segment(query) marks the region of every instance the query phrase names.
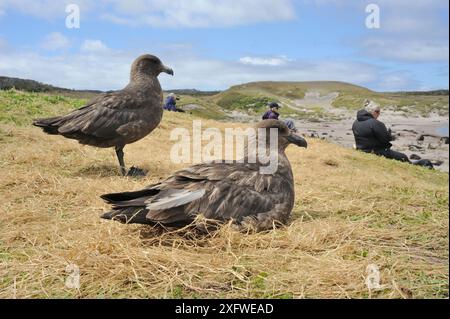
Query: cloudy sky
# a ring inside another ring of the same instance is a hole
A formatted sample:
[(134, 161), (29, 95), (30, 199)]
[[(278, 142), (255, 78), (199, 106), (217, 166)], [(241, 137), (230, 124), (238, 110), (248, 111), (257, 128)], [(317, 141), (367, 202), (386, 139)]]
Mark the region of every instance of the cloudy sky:
[[(175, 77), (161, 74), (160, 79), (164, 89), (191, 88), (206, 90), (225, 89), (232, 85), (253, 81), (270, 80), (302, 81), (323, 80), (344, 81), (365, 86), (377, 91), (448, 89), (449, 47), (449, 4), (447, 0), (234, 0), (101, 0), (97, 1), (79, 0), (0, 0), (0, 75), (32, 79), (58, 86), (79, 89), (120, 89), (128, 82), (130, 63), (141, 53), (154, 53), (175, 70)], [(77, 4), (80, 10), (80, 28), (68, 28), (66, 8), (70, 4)], [(376, 4), (380, 11), (379, 28), (367, 28), (366, 23), (368, 15), (366, 9), (369, 4)]]

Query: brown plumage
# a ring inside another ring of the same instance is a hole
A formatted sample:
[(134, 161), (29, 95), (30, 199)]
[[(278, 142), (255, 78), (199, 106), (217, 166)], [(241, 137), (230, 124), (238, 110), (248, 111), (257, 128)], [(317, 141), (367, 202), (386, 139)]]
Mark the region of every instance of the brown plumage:
[(117, 220), (124, 223), (156, 224), (158, 223), (169, 226), (183, 226), (189, 224), (201, 213), (205, 218), (221, 221), (233, 220), (236, 224), (261, 230), (272, 228), (274, 224), (287, 222), (294, 204), (294, 182), (291, 167), (288, 159), (285, 154), (286, 147), (292, 143), (302, 147), (307, 147), (306, 141), (288, 129), (283, 122), (276, 120), (266, 120), (259, 123), (257, 127), (266, 129), (273, 128), (278, 129), (278, 166), (274, 174), (262, 174), (259, 167), (264, 166), (259, 162), (252, 164), (246, 160), (242, 163), (205, 163), (192, 166), (176, 172), (164, 181), (147, 187), (140, 191), (109, 194), (101, 196), (106, 202), (112, 204), (113, 208), (110, 212), (103, 214), (101, 218)]
[[(58, 135), (77, 140), (82, 144), (104, 148), (115, 147), (122, 174), (126, 174), (123, 149), (125, 145), (135, 142), (152, 132), (159, 124), (162, 118), (163, 110), (163, 94), (157, 76), (162, 72), (173, 75), (173, 70), (163, 65), (158, 57), (151, 55), (141, 55), (132, 64), (129, 84), (123, 90), (104, 93), (91, 100), (87, 105), (64, 116), (34, 120), (33, 125), (40, 127), (48, 134)], [(142, 172), (141, 170), (134, 168), (133, 172)]]

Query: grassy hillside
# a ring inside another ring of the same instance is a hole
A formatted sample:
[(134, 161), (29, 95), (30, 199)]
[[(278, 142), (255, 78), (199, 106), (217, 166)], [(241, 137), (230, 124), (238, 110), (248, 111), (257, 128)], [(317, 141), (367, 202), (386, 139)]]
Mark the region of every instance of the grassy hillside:
[(55, 95), (60, 95), (75, 98), (90, 98), (96, 95), (102, 91), (94, 90), (77, 90), (57, 87), (47, 84), (32, 80), (0, 76), (0, 90), (8, 90), (15, 89), (23, 91), (32, 92), (44, 92), (48, 94)]
[(362, 87), (344, 82), (328, 81), (291, 82), (273, 82), (267, 81), (265, 82), (255, 82), (234, 86), (229, 90), (234, 90), (250, 92), (265, 92), (265, 93), (273, 96), (284, 97), (292, 99), (299, 99), (304, 97), (305, 93), (310, 90), (318, 91), (323, 94), (335, 91), (339, 91), (353, 93), (371, 93), (372, 91)]
[[(253, 82), (245, 84), (234, 86), (227, 90), (214, 95), (204, 96), (194, 96), (186, 94), (179, 94), (180, 98), (179, 106), (183, 106), (192, 104), (199, 105), (202, 110), (201, 112), (193, 111), (192, 114), (205, 118), (210, 118), (220, 120), (228, 120), (231, 118), (236, 118), (236, 114), (231, 115), (231, 113), (236, 112), (240, 114), (258, 117), (266, 110), (269, 102), (274, 101), (282, 102), (285, 107), (280, 111), (284, 117), (303, 118), (308, 118), (312, 120), (327, 117), (332, 117), (332, 115), (326, 113), (323, 108), (311, 104), (307, 110), (302, 110), (295, 107), (295, 101), (304, 97), (305, 93), (311, 90), (317, 91), (323, 94), (341, 89), (352, 91), (370, 92), (369, 90), (349, 84), (338, 82)], [(207, 110), (206, 114), (203, 110)]]
[(326, 110), (318, 105), (308, 105), (307, 109), (302, 109), (295, 107), (295, 101), (304, 98), (306, 92), (311, 91), (318, 92), (323, 95), (340, 90), (352, 92), (370, 92), (369, 90), (349, 84), (337, 82), (254, 82), (246, 84), (235, 86), (219, 94), (215, 98), (215, 102), (220, 106), (226, 110), (238, 110), (242, 112), (246, 112), (252, 115), (261, 115), (267, 108), (268, 101), (276, 101), (281, 102), (285, 107), (281, 109), (281, 113), (284, 117), (303, 118), (315, 119), (327, 117)]
[[(109, 208), (98, 198), (102, 193), (137, 189), (161, 179), (182, 166), (171, 163), (168, 158), (172, 143), (168, 141), (171, 129), (178, 127), (191, 128), (194, 115), (165, 113), (162, 124), (148, 137), (125, 148), (126, 162), (149, 170), (148, 176), (142, 179), (119, 177), (114, 150), (80, 146), (74, 141), (43, 134), (39, 129), (27, 125), (33, 116), (55, 115), (80, 105), (81, 100), (61, 99), (54, 102), (50, 96), (15, 92), (0, 92), (1, 121), (0, 126), (0, 254), (0, 298), (27, 297), (90, 298), (215, 298), (219, 297), (244, 298), (254, 297), (271, 298), (448, 298), (448, 217), (448, 174), (396, 162), (332, 145), (320, 140), (310, 139), (308, 150), (290, 147), (288, 151), (295, 177), (296, 201), (289, 224), (285, 227), (264, 233), (241, 234), (226, 226), (210, 236), (193, 238), (189, 231), (160, 234), (148, 227), (122, 224), (99, 219), (99, 215)], [(365, 284), (366, 268), (371, 263), (380, 267), (383, 289), (369, 291)], [(70, 289), (65, 286), (67, 264), (76, 264), (80, 270), (80, 289)], [(231, 124), (204, 119), (203, 126), (223, 129)]]
[(15, 90), (8, 90), (4, 91), (0, 91), (0, 123), (12, 123), (21, 126), (30, 124), (34, 118), (44, 117), (49, 114), (60, 114), (83, 106), (86, 101), (85, 99), (78, 99), (66, 97), (59, 95), (53, 95), (38, 93), (32, 93)]
[(343, 92), (333, 101), (333, 106), (339, 108), (345, 108), (355, 110), (362, 108), (363, 103), (365, 99), (373, 100), (383, 108), (408, 114), (427, 116), (433, 112), (442, 115), (448, 115), (449, 96), (440, 94), (436, 95), (431, 95), (426, 93), (422, 94), (394, 93), (380, 93), (374, 92), (367, 94)]
[[(180, 92), (181, 99), (178, 104), (182, 108), (187, 105), (189, 110), (193, 115), (208, 119), (225, 120), (233, 119), (246, 121), (248, 117), (259, 118), (267, 108), (268, 101), (279, 101), (283, 106), (281, 114), (284, 118), (305, 119), (312, 121), (339, 119), (363, 107), (365, 100), (373, 100), (385, 109), (409, 114), (428, 116), (432, 113), (437, 113), (441, 115), (448, 115), (448, 108), (449, 102), (448, 91), (424, 92), (407, 92), (387, 93), (375, 92), (365, 88), (347, 83), (339, 82), (255, 82), (234, 86), (227, 90), (214, 95), (191, 95), (187, 92)], [(317, 97), (304, 99), (311, 93)]]
[[(223, 120), (227, 121), (232, 120), (248, 121), (249, 118), (259, 118), (266, 109), (269, 101), (277, 101), (282, 103), (281, 116), (284, 118), (305, 119), (313, 121), (330, 120), (339, 120), (363, 106), (365, 99), (373, 100), (384, 108), (408, 114), (428, 116), (432, 113), (437, 113), (441, 115), (448, 115), (449, 105), (448, 90), (444, 90), (425, 92), (375, 92), (363, 87), (343, 82), (327, 81), (293, 82), (254, 82), (234, 86), (222, 92), (213, 91), (205, 92), (194, 90), (174, 90), (180, 98), (178, 105), (192, 115), (207, 119)], [(53, 96), (48, 98), (50, 103), (57, 104), (62, 100), (72, 98), (66, 102), (79, 104), (99, 93), (94, 91), (80, 91), (57, 88), (30, 80), (26, 80), (0, 77), (0, 87), (9, 88), (15, 85), (20, 88), (43, 91)], [(6, 91), (13, 95), (18, 92), (13, 89)], [(33, 99), (33, 95), (27, 95), (28, 99)], [(14, 103), (20, 102), (13, 99)], [(49, 108), (46, 104), (43, 108)], [(32, 101), (21, 101), (27, 103)]]
[[(279, 101), (285, 107), (281, 109), (282, 116), (303, 119), (315, 120), (339, 118), (339, 114), (344, 115), (346, 111), (353, 111), (362, 108), (366, 99), (373, 100), (384, 108), (400, 112), (426, 116), (433, 112), (443, 115), (447, 115), (449, 102), (448, 91), (424, 92), (401, 92), (389, 93), (375, 92), (365, 88), (347, 83), (320, 81), (316, 82), (255, 82), (234, 86), (227, 90), (212, 96), (191, 96), (181, 94), (180, 106), (193, 103), (202, 106), (203, 109), (212, 110), (214, 114), (212, 118), (217, 119), (226, 119), (233, 111), (259, 117), (266, 108), (269, 101)], [(309, 92), (317, 95), (316, 99), (308, 99), (305, 103), (304, 98)], [(198, 116), (209, 117), (208, 113), (196, 112)], [(329, 101), (326, 96), (330, 96)]]

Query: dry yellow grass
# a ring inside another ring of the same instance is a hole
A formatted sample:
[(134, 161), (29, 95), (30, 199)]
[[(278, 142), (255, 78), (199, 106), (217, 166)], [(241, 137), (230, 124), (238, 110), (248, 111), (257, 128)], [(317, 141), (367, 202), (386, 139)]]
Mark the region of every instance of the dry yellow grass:
[[(114, 150), (79, 146), (75, 141), (44, 134), (37, 128), (0, 124), (0, 298), (115, 298), (129, 297), (136, 298), (252, 298), (448, 298), (448, 174), (394, 162), (311, 139), (307, 150), (290, 147), (288, 153), (295, 175), (296, 201), (290, 224), (286, 227), (260, 234), (241, 234), (225, 226), (211, 236), (191, 238), (187, 232), (154, 233), (147, 227), (101, 220), (98, 215), (109, 208), (99, 197), (102, 193), (138, 189), (145, 185), (156, 182), (182, 166), (173, 164), (168, 159), (171, 145), (168, 141), (170, 129), (177, 126), (190, 128), (192, 118), (185, 114), (165, 114), (162, 125), (145, 139), (126, 147), (126, 162), (149, 170), (148, 177), (141, 179), (119, 177)], [(365, 271), (368, 264), (377, 264), (380, 268), (383, 289), (369, 291), (365, 284)], [(80, 268), (80, 290), (65, 287), (66, 266), (73, 263)], [(227, 127), (226, 123), (203, 121), (204, 126)]]

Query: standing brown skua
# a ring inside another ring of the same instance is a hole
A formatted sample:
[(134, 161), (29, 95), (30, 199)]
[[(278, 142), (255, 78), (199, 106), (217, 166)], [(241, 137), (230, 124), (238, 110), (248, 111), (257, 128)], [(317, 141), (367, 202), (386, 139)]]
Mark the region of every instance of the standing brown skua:
[[(122, 176), (127, 174), (124, 159), (124, 150), (125, 145), (138, 141), (153, 131), (159, 124), (162, 118), (163, 110), (163, 94), (157, 76), (162, 72), (173, 75), (173, 70), (163, 64), (158, 57), (149, 54), (138, 57), (132, 64), (129, 84), (123, 90), (103, 93), (93, 99), (85, 106), (66, 115), (43, 119), (34, 120), (33, 125), (41, 127), (47, 134), (58, 135), (77, 140), (82, 144), (105, 148), (114, 147), (120, 165)], [(143, 170), (134, 167), (128, 171), (128, 175), (145, 175)]]

